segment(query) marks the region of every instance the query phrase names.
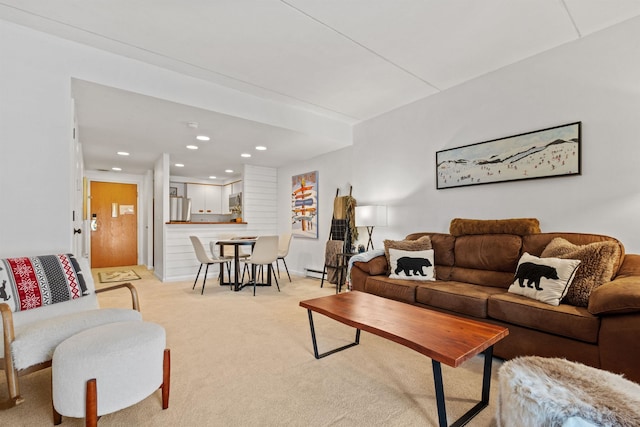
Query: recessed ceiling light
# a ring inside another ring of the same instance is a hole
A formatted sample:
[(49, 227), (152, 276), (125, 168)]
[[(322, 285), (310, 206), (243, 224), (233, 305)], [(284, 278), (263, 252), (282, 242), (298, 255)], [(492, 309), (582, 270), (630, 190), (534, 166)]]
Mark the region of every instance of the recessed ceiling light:
[(118, 151), (117, 154), (121, 156), (129, 156), (130, 154), (130, 153), (122, 151)]
[(251, 154), (246, 153), (242, 153), (241, 156), (242, 157), (247, 158), (251, 157)]
[(234, 171), (230, 169), (225, 170), (226, 173), (233, 173)]
[(178, 163), (176, 163), (175, 166), (178, 167), (184, 167), (184, 164)]
[(186, 148), (192, 150), (197, 150), (199, 147), (195, 145), (187, 145)]
[(203, 135), (200, 135), (196, 136), (196, 139), (202, 141), (209, 141), (210, 139), (210, 137)]
[(214, 176), (209, 176), (209, 179), (215, 179), (218, 177)]
[(259, 151), (262, 151), (267, 150), (267, 147), (263, 146), (256, 146), (255, 149)]
[(112, 167), (111, 169), (114, 171), (121, 171), (122, 169), (118, 167)]

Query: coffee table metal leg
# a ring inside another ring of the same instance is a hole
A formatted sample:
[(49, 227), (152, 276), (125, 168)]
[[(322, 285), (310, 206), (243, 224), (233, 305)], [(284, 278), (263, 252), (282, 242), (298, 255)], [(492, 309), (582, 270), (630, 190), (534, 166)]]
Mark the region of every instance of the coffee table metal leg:
[(319, 359), (354, 346), (359, 344), (360, 334), (360, 329), (356, 329), (356, 334), (354, 342), (340, 347), (326, 352), (321, 354), (318, 353), (317, 341), (316, 338), (315, 331), (312, 314), (312, 310), (308, 309), (308, 314), (310, 327), (315, 358)]
[(432, 363), (433, 373), (435, 388), (437, 408), (438, 413), (439, 427), (447, 427), (446, 403), (445, 403), (443, 386), (441, 364), (437, 361), (432, 359)]
[[(493, 346), (491, 346), (483, 352), (484, 356), (484, 364), (482, 390), (481, 400), (474, 407), (469, 410), (451, 425), (453, 427), (460, 427), (465, 425), (476, 415), (489, 404), (490, 385), (492, 366), (492, 362)], [(439, 361), (432, 360), (433, 371), (437, 406), (439, 422), (439, 427), (444, 427), (448, 426), (447, 422), (446, 407), (444, 393), (441, 366)]]

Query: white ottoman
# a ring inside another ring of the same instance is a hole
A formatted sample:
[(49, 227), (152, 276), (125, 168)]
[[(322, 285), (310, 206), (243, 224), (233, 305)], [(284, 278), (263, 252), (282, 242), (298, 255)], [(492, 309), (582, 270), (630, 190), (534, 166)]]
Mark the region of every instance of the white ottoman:
[(497, 420), (498, 427), (525, 426), (560, 426), (567, 427), (640, 426), (640, 385), (625, 379), (619, 375), (563, 359), (529, 356), (516, 358), (504, 363), (499, 372), (499, 392)]
[(142, 401), (158, 389), (162, 389), (162, 409), (168, 408), (170, 369), (170, 358), (166, 343), (165, 331), (161, 326), (148, 322), (131, 321), (108, 324), (83, 331), (65, 340), (55, 349), (52, 361), (52, 388), (54, 424), (60, 424), (63, 416), (86, 419), (86, 426), (95, 426), (99, 416), (117, 411)]

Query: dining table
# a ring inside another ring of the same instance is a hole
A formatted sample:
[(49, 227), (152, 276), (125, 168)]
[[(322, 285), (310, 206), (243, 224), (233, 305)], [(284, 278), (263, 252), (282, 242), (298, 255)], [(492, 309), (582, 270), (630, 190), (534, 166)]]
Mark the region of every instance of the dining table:
[(234, 279), (231, 283), (231, 276), (229, 279), (229, 285), (232, 286), (234, 291), (239, 291), (245, 286), (240, 276), (240, 246), (249, 246), (253, 247), (257, 241), (257, 237), (235, 237), (237, 238), (219, 240), (214, 243), (220, 247), (229, 245), (234, 247)]

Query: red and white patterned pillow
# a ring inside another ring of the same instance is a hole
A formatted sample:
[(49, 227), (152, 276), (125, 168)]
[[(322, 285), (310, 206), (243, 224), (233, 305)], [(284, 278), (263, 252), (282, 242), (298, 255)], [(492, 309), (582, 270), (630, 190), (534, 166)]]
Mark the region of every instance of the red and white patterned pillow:
[(88, 294), (88, 289), (76, 258), (70, 254), (60, 254), (29, 257), (8, 258), (0, 260), (0, 303), (7, 303), (14, 312), (21, 311), (79, 298)]

